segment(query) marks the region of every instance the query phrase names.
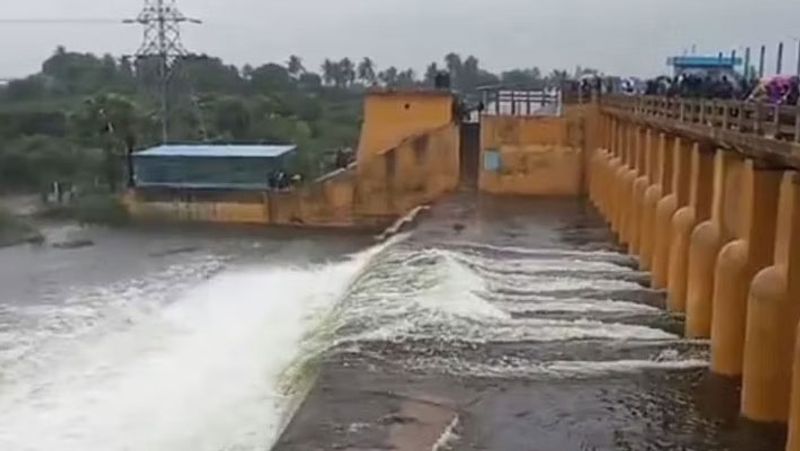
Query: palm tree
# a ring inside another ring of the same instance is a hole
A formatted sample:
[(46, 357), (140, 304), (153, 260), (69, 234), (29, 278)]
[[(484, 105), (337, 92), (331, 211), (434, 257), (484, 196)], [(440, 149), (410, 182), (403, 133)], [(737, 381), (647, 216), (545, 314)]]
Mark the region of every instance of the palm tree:
[(299, 56), (295, 55), (291, 55), (287, 63), (287, 69), (290, 75), (291, 75), (295, 78), (299, 78), (300, 75), (305, 72), (305, 68), (304, 68), (302, 60)]
[(356, 78), (356, 68), (353, 62), (349, 58), (345, 57), (340, 61), (339, 66), (341, 74), (341, 79), (343, 86), (349, 86), (353, 84)]
[(332, 61), (328, 59), (325, 59), (321, 69), (322, 69), (322, 74), (323, 80), (326, 85), (332, 85), (337, 83), (337, 75), (339, 67), (337, 63)]
[(377, 82), (375, 70), (375, 63), (368, 57), (366, 57), (359, 63), (357, 71), (358, 79), (368, 85), (374, 86)]
[(392, 88), (397, 86), (398, 82), (398, 68), (392, 66), (383, 71), (379, 73), (378, 78), (383, 82), (386, 87)]

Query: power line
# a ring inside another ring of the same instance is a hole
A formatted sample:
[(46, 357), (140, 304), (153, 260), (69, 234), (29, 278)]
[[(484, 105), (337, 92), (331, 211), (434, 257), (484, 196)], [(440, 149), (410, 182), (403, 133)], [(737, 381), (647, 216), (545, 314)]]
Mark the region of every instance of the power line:
[(175, 0), (144, 0), (144, 7), (136, 18), (122, 21), (127, 24), (137, 24), (143, 26), (143, 40), (141, 45), (134, 56), (139, 60), (146, 59), (150, 60), (157, 59), (159, 66), (158, 82), (161, 105), (162, 133), (162, 141), (166, 143), (169, 138), (169, 87), (172, 74), (176, 61), (189, 55), (182, 42), (180, 25), (184, 23), (199, 24), (203, 21), (185, 16), (178, 8)]
[(53, 24), (119, 24), (123, 23), (123, 19), (101, 18), (19, 18), (15, 19), (0, 19), (0, 24), (10, 24), (33, 25), (40, 24), (44, 25)]

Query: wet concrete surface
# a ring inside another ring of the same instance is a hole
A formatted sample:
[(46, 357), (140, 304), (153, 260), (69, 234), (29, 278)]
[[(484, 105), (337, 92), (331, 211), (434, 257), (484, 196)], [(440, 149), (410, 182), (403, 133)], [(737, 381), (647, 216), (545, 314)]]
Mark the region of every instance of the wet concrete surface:
[(785, 432), (779, 427), (757, 426), (738, 418), (738, 384), (707, 375), (708, 343), (681, 339), (682, 319), (664, 311), (665, 293), (648, 289), (646, 275), (636, 271), (636, 263), (616, 246), (606, 225), (594, 210), (577, 199), (527, 200), (460, 195), (433, 208), (410, 236), (387, 249), (349, 290), (323, 339), (328, 347), (319, 357), (317, 381), (273, 449), (281, 451), (342, 450), (485, 450), (500, 451), (647, 450), (782, 451)]

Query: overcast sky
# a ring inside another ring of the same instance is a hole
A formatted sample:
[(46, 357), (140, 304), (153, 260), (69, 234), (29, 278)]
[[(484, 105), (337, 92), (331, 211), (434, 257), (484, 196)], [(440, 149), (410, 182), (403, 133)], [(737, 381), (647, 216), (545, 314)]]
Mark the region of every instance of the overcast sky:
[[(665, 71), (665, 58), (697, 45), (698, 51), (715, 52), (767, 44), (773, 59), (779, 40), (787, 41), (786, 68), (796, 68), (797, 46), (791, 36), (800, 36), (800, 0), (577, 0), (178, 0), (183, 13), (206, 20), (203, 26), (185, 26), (185, 45), (193, 51), (217, 55), (234, 64), (285, 61), (289, 54), (302, 55), (308, 67), (316, 69), (324, 58), (371, 56), (382, 68), (391, 65), (420, 69), (450, 51), (477, 56), (485, 68), (497, 71), (513, 67), (567, 68), (571, 70), (578, 64), (598, 68), (605, 72), (628, 75), (651, 75)], [(33, 73), (58, 44), (70, 49), (120, 55), (136, 51), (142, 32), (135, 26), (92, 24), (35, 25), (3, 23), (2, 19), (71, 18), (120, 18), (136, 16), (142, 5), (142, 0), (4, 0), (0, 16), (0, 78)]]

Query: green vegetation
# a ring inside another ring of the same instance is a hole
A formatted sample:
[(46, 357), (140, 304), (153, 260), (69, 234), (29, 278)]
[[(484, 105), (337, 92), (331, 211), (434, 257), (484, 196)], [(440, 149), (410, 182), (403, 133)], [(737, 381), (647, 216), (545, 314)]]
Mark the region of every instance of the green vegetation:
[[(169, 139), (174, 142), (290, 142), (298, 144), (301, 150), (297, 170), (311, 177), (328, 169), (325, 163), (326, 152), (345, 147), (356, 147), (362, 115), (363, 92), (371, 87), (405, 88), (431, 86), (438, 70), (451, 72), (454, 88), (463, 93), (473, 92), (477, 86), (497, 83), (501, 81), (542, 87), (566, 77), (566, 71), (556, 71), (544, 78), (538, 69), (515, 70), (496, 75), (481, 69), (477, 59), (451, 53), (444, 58), (444, 65), (431, 63), (420, 80), (413, 69), (379, 68), (371, 58), (326, 60), (319, 73), (306, 69), (300, 56), (291, 56), (285, 64), (268, 63), (257, 67), (247, 66), (240, 69), (213, 57), (195, 56), (178, 61), (170, 84)], [(60, 46), (43, 65), (39, 73), (0, 86), (0, 191), (44, 192), (56, 181), (78, 187), (79, 192), (117, 192), (125, 182), (124, 163), (128, 152), (156, 144), (161, 141), (160, 110), (156, 86), (157, 60), (130, 61), (71, 52)]]
[(0, 207), (0, 247), (8, 246), (28, 241), (28, 242), (41, 241), (42, 238), (35, 228), (26, 221), (13, 215), (4, 209)]

